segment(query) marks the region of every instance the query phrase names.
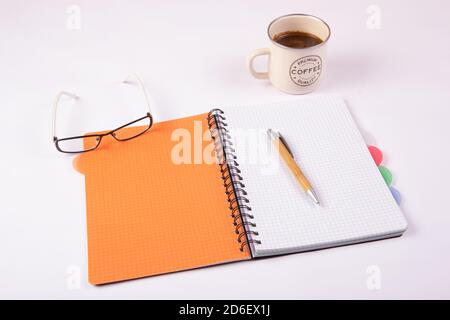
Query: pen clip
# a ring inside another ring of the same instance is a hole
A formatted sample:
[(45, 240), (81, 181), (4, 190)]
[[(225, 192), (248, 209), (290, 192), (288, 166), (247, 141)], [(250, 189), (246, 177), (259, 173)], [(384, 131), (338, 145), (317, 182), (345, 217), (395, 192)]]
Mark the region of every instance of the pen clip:
[(273, 129), (268, 129), (267, 131), (268, 135), (273, 137), (274, 138), (278, 138), (283, 145), (286, 149), (292, 158), (294, 159), (294, 156), (289, 146), (283, 136), (277, 131), (271, 130)]
[(289, 146), (284, 138), (281, 134), (281, 133), (278, 132), (278, 137), (283, 145), (284, 145), (288, 152), (294, 160), (294, 156)]

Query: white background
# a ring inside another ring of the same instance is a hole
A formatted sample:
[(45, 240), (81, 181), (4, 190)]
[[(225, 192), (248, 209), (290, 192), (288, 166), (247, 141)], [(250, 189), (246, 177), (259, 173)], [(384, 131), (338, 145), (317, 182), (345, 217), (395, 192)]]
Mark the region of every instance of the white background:
[[(2, 150), (0, 160), (0, 298), (238, 298), (450, 298), (450, 228), (449, 183), (450, 87), (449, 1), (176, 1), (56, 1), (0, 1), (0, 97)], [(130, 72), (137, 72), (146, 84), (157, 121), (205, 112), (214, 106), (284, 100), (297, 98), (279, 92), (264, 81), (253, 79), (246, 70), (245, 59), (251, 49), (267, 46), (266, 27), (274, 17), (295, 12), (315, 14), (328, 22), (333, 30), (329, 44), (328, 69), (321, 87), (314, 94), (337, 94), (345, 98), (369, 142), (380, 147), (386, 155), (385, 165), (394, 173), (394, 184), (403, 194), (402, 208), (411, 227), (402, 238), (248, 262), (237, 263), (96, 287), (88, 285), (84, 190), (83, 176), (72, 169), (72, 158), (57, 153), (51, 141), (51, 106), (57, 92), (62, 89), (76, 92), (82, 98), (77, 106), (64, 100), (61, 110), (58, 136), (110, 128), (145, 111), (136, 88), (121, 88), (120, 80)], [(367, 285), (372, 265), (379, 272), (381, 288), (375, 290)], [(381, 11), (380, 29), (373, 29), (370, 18), (374, 8)], [(73, 4), (81, 9), (79, 30), (71, 22)]]

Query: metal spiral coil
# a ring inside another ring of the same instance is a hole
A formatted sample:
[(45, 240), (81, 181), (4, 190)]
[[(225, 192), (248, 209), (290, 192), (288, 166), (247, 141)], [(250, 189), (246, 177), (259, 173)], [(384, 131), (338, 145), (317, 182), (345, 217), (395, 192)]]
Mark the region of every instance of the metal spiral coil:
[(250, 204), (245, 187), (237, 159), (231, 138), (230, 132), (227, 128), (226, 118), (222, 110), (217, 108), (212, 110), (208, 113), (207, 120), (208, 124), (214, 144), (225, 191), (227, 198), (235, 231), (237, 235), (237, 240), (240, 244), (240, 250), (243, 251), (245, 246), (249, 247), (249, 243), (256, 244), (261, 244), (261, 240), (253, 239), (260, 234), (255, 230), (249, 228), (255, 228), (256, 224), (253, 222), (254, 216), (250, 213), (251, 209)]

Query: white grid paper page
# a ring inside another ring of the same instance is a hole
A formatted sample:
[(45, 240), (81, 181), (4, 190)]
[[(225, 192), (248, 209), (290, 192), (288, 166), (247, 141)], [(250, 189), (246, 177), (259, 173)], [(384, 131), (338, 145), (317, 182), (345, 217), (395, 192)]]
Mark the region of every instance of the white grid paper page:
[[(253, 236), (262, 243), (254, 245), (254, 256), (263, 256), (310, 250), (397, 236), (406, 231), (407, 223), (377, 168), (357, 127), (343, 100), (330, 97), (304, 98), (294, 101), (263, 105), (226, 107), (223, 108), (236, 150), (236, 154), (254, 218), (259, 236)], [(279, 130), (291, 148), (296, 161), (313, 186), (321, 203), (320, 207), (314, 205), (301, 188), (266, 135), (267, 128)], [(257, 131), (259, 139), (248, 138)], [(248, 147), (258, 145), (258, 152)]]

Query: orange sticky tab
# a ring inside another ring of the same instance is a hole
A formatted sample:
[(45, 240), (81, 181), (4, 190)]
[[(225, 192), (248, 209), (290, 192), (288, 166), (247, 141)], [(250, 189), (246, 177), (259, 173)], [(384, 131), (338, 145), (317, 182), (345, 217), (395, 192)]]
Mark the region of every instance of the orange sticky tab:
[[(82, 154), (76, 162), (83, 165), (78, 169), (85, 174), (89, 262), (89, 281), (93, 284), (101, 284), (148, 276), (250, 258), (248, 249), (241, 252), (233, 224), (218, 165), (214, 163), (210, 164), (197, 160), (201, 153), (193, 148), (198, 146), (198, 142), (194, 143), (194, 135), (200, 126), (203, 136), (201, 146), (203, 151), (211, 142), (205, 114), (196, 116), (157, 123), (146, 133), (132, 140), (120, 142), (109, 136), (104, 136), (98, 149)], [(189, 152), (192, 163), (176, 164), (182, 159), (188, 159)], [(191, 147), (182, 149), (180, 143)]]

